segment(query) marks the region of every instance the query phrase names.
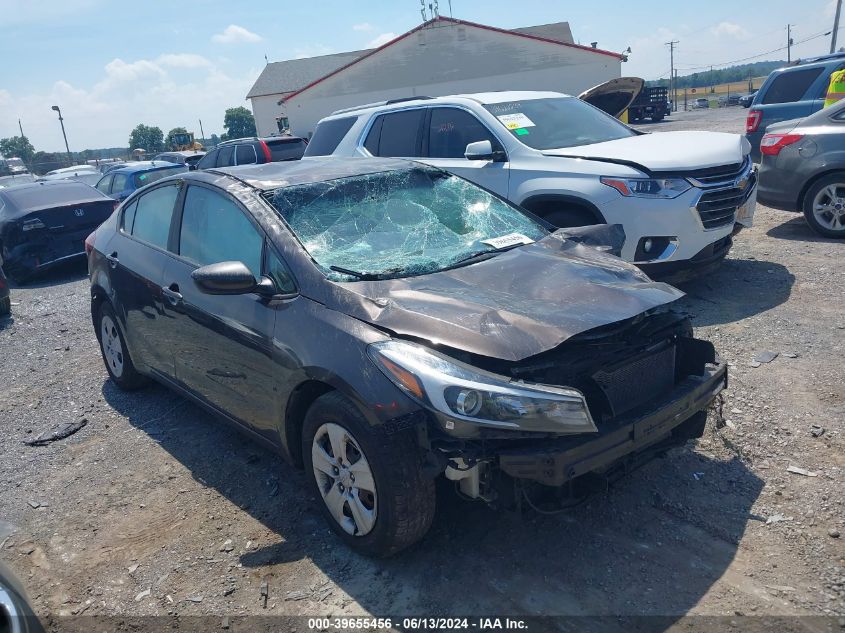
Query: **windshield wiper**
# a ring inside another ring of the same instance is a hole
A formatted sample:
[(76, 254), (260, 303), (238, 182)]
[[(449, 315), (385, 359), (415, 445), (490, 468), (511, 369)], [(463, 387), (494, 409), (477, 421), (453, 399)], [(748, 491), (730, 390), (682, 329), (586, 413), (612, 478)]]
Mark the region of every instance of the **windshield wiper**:
[(328, 268), (332, 271), (358, 278), (358, 279), (362, 280), (377, 280), (381, 277), (379, 274), (361, 272), (345, 268), (338, 266), (333, 265)]

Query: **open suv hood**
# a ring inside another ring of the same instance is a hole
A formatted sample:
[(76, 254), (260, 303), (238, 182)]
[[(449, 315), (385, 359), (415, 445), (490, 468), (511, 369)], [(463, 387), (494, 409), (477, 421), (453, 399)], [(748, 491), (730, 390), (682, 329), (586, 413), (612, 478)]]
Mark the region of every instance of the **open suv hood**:
[(547, 150), (543, 150), (543, 155), (582, 158), (639, 165), (647, 171), (670, 171), (674, 172), (701, 169), (737, 163), (741, 163), (747, 151), (747, 143), (741, 135), (735, 134), (697, 131), (677, 131), (638, 135), (589, 145)]
[(558, 232), (538, 242), (508, 251), (471, 265), (421, 276), (379, 281), (364, 281), (334, 284), (334, 291), (326, 302), (327, 306), (400, 336), (419, 339), (480, 355), (510, 361), (518, 361), (554, 348), (572, 336), (603, 325), (619, 322), (680, 298), (684, 293), (669, 285), (652, 281), (634, 266), (595, 248), (565, 238)]
[(621, 77), (602, 83), (587, 90), (580, 94), (578, 98), (592, 105), (617, 118), (625, 111), (641, 92), (645, 83), (643, 79), (636, 77)]

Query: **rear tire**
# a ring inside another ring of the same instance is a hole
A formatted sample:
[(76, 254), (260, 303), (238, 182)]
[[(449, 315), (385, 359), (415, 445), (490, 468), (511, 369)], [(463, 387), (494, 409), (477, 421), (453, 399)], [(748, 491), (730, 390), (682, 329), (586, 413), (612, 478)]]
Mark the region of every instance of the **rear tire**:
[(134, 365), (120, 329), (117, 325), (118, 321), (113, 309), (109, 303), (105, 301), (99, 306), (96, 331), (100, 346), (102, 357), (108, 373), (113, 382), (123, 391), (132, 391), (142, 388), (150, 382), (149, 378), (138, 372)]
[(811, 186), (804, 196), (803, 211), (806, 221), (814, 231), (821, 235), (832, 238), (845, 239), (845, 172), (838, 172), (821, 178)]
[(393, 555), (422, 539), (429, 529), (435, 513), (435, 482), (422, 474), (422, 458), (413, 430), (408, 429), (389, 434), (381, 427), (372, 427), (352, 403), (338, 392), (330, 392), (316, 399), (306, 414), (303, 427), (302, 442), (303, 460), (309, 489), (317, 498), (320, 509), (333, 531), (350, 547), (370, 556), (383, 557)]

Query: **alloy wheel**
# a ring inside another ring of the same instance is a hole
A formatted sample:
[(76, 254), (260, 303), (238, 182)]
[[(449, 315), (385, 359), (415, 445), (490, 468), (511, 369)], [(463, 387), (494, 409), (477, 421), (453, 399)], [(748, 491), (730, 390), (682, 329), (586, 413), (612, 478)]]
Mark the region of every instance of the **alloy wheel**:
[(104, 315), (101, 320), (101, 341), (104, 357), (111, 371), (115, 377), (119, 378), (123, 375), (124, 359), (121, 341), (116, 325), (110, 316)]
[(840, 231), (845, 230), (845, 183), (833, 183), (821, 189), (816, 195), (813, 201), (813, 213), (816, 220), (821, 226), (833, 231)]
[(364, 536), (374, 528), (378, 512), (376, 487), (369, 463), (360, 445), (350, 432), (338, 424), (324, 423), (317, 431), (312, 442), (312, 462), (314, 475), (323, 500), (335, 520), (346, 533), (356, 536)]

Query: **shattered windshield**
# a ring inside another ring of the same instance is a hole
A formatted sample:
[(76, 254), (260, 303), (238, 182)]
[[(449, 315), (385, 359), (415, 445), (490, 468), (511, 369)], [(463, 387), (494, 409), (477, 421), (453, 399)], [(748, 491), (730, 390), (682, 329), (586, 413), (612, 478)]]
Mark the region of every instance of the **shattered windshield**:
[(495, 252), (539, 240), (549, 233), (540, 224), (488, 192), (466, 181), (442, 172), (420, 168), (414, 168), (356, 176), (311, 184), (286, 187), (267, 192), (265, 197), (279, 212), (311, 256), (330, 278), (337, 281), (384, 278), (423, 274), (474, 261)]
[(534, 149), (543, 150), (588, 145), (633, 136), (635, 133), (616, 119), (600, 110), (574, 97), (557, 97), (488, 104), (484, 106), (517, 140)]

